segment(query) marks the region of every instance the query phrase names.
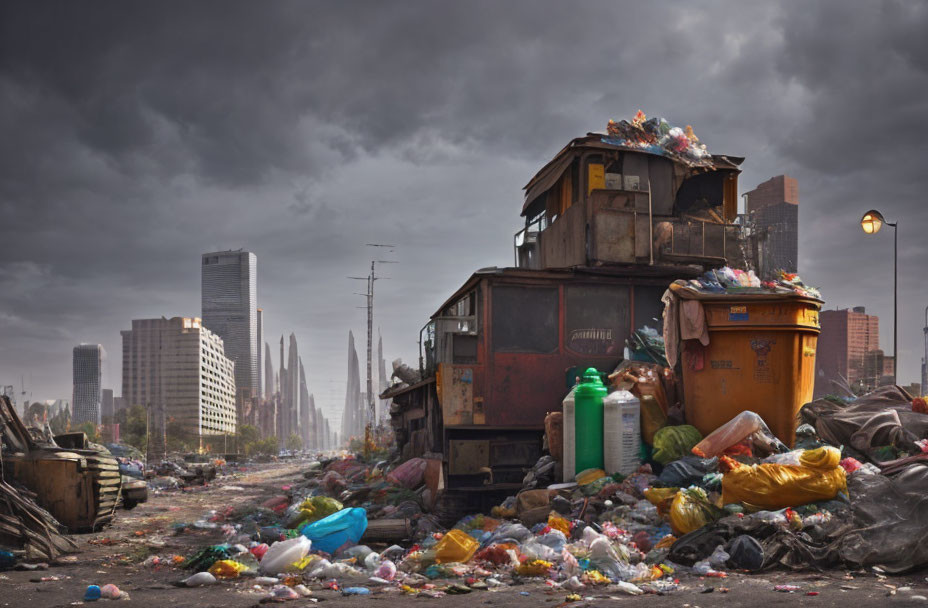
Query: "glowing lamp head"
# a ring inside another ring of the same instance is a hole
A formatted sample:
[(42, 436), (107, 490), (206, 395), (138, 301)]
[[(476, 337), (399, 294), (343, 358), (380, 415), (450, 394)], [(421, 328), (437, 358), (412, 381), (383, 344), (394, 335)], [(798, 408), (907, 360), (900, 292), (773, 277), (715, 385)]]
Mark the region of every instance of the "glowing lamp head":
[(885, 222), (881, 213), (875, 210), (871, 210), (864, 214), (861, 220), (861, 224), (863, 231), (867, 234), (875, 234), (880, 230)]

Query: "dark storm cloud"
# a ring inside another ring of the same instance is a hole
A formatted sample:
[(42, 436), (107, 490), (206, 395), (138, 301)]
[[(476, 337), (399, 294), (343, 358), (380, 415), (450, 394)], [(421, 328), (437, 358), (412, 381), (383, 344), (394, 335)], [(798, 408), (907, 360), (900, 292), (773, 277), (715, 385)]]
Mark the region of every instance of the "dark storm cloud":
[(919, 273), (928, 221), (919, 206), (928, 181), (923, 169), (928, 125), (926, 9), (914, 3), (831, 2), (813, 3), (634, 3), (236, 2), (7, 2), (0, 7), (0, 221), (4, 239), (0, 262), (0, 332), (15, 348), (0, 352), (0, 382), (31, 371), (43, 398), (68, 395), (70, 346), (80, 341), (103, 342), (118, 369), (119, 334), (136, 317), (199, 313), (199, 253), (210, 249), (246, 247), (259, 255), (260, 304), (266, 309), (268, 340), (277, 353), (274, 335), (295, 330), (319, 404), (338, 417), (347, 328), (363, 329), (362, 302), (345, 276), (363, 274), (372, 254), (363, 243), (396, 242), (401, 264), (382, 268), (392, 279), (378, 284), (378, 319), (388, 356), (416, 357), (417, 330), (444, 298), (478, 266), (511, 264), (511, 235), (519, 226), (520, 188), (567, 140), (641, 109), (692, 126), (713, 151), (747, 156), (742, 190), (783, 171), (800, 179), (802, 234), (800, 268), (836, 305), (864, 304), (890, 321), (887, 235), (864, 240), (856, 224), (862, 211), (874, 206), (904, 220), (901, 253), (906, 336), (902, 379), (916, 378), (918, 309), (925, 296)]

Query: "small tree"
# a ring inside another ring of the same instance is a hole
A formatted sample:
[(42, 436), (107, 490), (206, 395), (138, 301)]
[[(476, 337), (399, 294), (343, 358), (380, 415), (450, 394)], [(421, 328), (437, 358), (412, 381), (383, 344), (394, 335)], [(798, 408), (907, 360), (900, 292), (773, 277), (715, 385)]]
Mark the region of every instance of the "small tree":
[(263, 455), (270, 456), (278, 455), (277, 454), (279, 450), (277, 437), (272, 436), (264, 439), (259, 439), (255, 441), (247, 443), (244, 448), (246, 455), (251, 456)]
[(237, 434), (238, 445), (245, 446), (260, 440), (260, 431), (256, 426), (244, 424), (238, 427)]
[(78, 432), (84, 432), (90, 442), (98, 443), (100, 440), (98, 428), (92, 421), (88, 421), (79, 425), (75, 430)]
[(298, 451), (302, 449), (303, 442), (299, 435), (293, 433), (287, 438), (285, 446), (287, 450), (294, 451)]

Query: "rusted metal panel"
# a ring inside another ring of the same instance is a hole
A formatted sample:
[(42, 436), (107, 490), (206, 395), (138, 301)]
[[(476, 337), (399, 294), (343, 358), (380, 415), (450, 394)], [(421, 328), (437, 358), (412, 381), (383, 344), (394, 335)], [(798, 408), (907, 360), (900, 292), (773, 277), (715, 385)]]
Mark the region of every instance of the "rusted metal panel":
[(603, 211), (598, 212), (593, 218), (593, 260), (609, 263), (634, 263), (636, 254), (635, 213), (623, 211)]
[(543, 232), (539, 236), (539, 248), (541, 255), (541, 266), (546, 267), (564, 268), (586, 264), (585, 222), (584, 203), (579, 203), (568, 208), (563, 215), (559, 217)]
[(440, 382), (442, 415), (446, 426), (463, 425), (473, 424), (473, 395), (474, 371), (471, 366), (458, 366), (441, 363), (440, 368)]
[(490, 441), (458, 440), (451, 440), (449, 444), (449, 475), (472, 475), (481, 473), (482, 469), (490, 466)]

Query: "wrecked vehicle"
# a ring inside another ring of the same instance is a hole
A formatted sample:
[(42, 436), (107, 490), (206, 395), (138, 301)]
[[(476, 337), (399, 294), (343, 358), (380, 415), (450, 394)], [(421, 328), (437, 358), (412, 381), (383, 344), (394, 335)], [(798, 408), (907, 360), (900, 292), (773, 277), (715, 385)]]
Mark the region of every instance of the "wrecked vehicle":
[(514, 237), (515, 268), (488, 268), (479, 270), (443, 304), (420, 333), (420, 380), (396, 385), (381, 395), (392, 400), (391, 417), (401, 458), (421, 457), (441, 461), (441, 479), (432, 485), (445, 490), (435, 509), (450, 521), (464, 512), (484, 509), (496, 496), (520, 487), (525, 474), (542, 454), (545, 414), (561, 410), (561, 399), (585, 368), (612, 369), (622, 359), (625, 344), (635, 328), (660, 322), (662, 294), (675, 278), (694, 278), (708, 269), (731, 263), (743, 265), (746, 249), (737, 216), (737, 178), (743, 158), (711, 155), (702, 148), (682, 150), (656, 143), (667, 122), (610, 124), (608, 133), (575, 138), (525, 185), (524, 226)]
[(32, 432), (24, 426), (8, 397), (0, 396), (0, 436), (4, 477), (16, 481), (35, 493), (37, 504), (44, 508), (71, 532), (82, 532), (98, 530), (112, 521), (121, 493), (122, 483), (117, 461), (104, 447), (88, 443), (85, 433), (68, 433), (50, 438), (39, 432)]

